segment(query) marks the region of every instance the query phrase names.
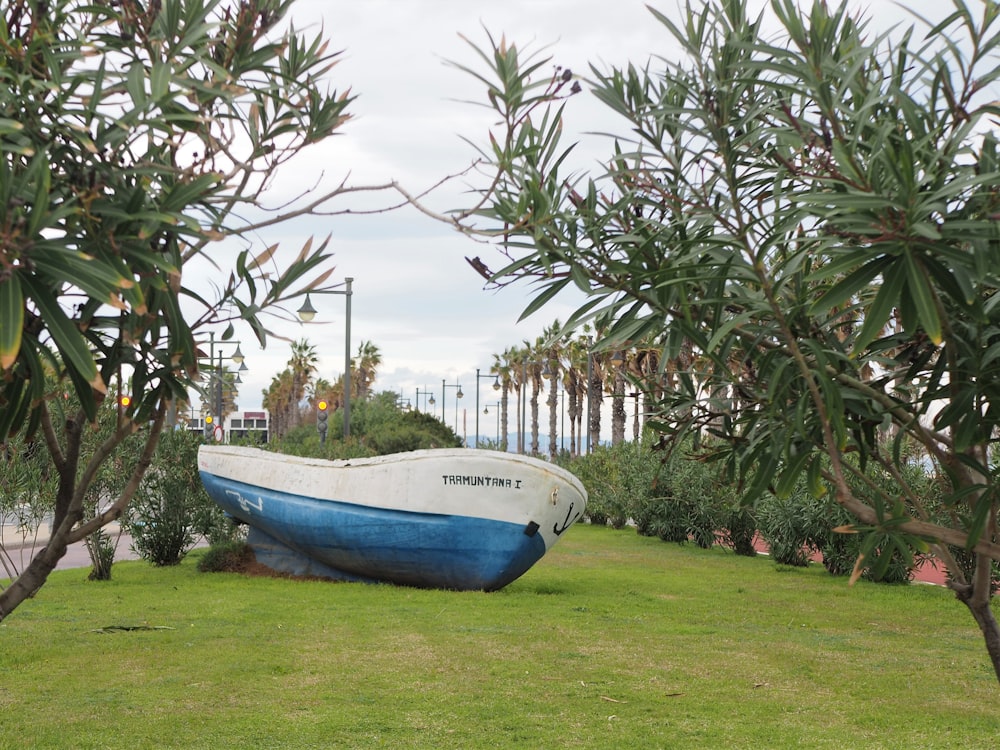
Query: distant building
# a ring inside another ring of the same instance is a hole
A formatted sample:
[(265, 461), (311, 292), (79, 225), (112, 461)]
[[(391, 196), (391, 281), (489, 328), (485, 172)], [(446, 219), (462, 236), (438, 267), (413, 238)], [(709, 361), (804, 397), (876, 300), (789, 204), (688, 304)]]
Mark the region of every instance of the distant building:
[(213, 435), (217, 442), (241, 442), (246, 441), (258, 444), (268, 443), (269, 414), (266, 410), (258, 411), (235, 412), (227, 416), (222, 426), (209, 424), (206, 430), (205, 415), (193, 415), (188, 422), (188, 430)]

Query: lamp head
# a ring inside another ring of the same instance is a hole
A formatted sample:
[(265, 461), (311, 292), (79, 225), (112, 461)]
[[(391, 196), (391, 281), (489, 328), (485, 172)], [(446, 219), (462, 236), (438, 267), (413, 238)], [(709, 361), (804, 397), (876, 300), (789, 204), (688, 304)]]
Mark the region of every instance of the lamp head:
[(312, 304), (309, 293), (308, 292), (302, 306), (297, 311), (298, 315), (303, 322), (310, 322), (315, 318), (317, 311)]

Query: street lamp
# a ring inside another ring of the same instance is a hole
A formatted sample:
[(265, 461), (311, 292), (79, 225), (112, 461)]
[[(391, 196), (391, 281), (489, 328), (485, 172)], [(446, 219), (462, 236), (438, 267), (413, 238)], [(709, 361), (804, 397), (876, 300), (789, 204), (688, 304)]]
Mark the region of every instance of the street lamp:
[[(350, 407), (351, 385), (351, 306), (353, 277), (345, 277), (345, 290), (316, 290), (311, 293), (345, 295), (346, 318), (345, 333), (344, 403), (343, 434), (345, 438), (350, 437)], [(312, 305), (309, 292), (297, 313), (303, 322), (311, 322), (315, 317), (318, 311)]]
[[(496, 443), (498, 450), (502, 444), (500, 438), (500, 411), (501, 402), (497, 402), (492, 405), (495, 407), (496, 417)], [(486, 405), (483, 410), (483, 414), (489, 415), (488, 406), (490, 405)]]
[[(480, 372), (480, 368), (476, 368), (476, 439), (475, 444), (478, 449), (479, 445), (479, 379), (484, 378), (489, 379), (489, 374), (481, 375)], [(498, 392), (501, 388), (498, 374), (494, 378), (493, 389)]]
[(424, 396), (424, 406), (423, 411), (427, 411), (427, 406), (428, 402), (433, 408), (436, 402), (431, 391), (426, 390), (426, 386), (423, 391), (419, 388), (416, 389), (416, 404), (418, 411), (420, 408), (420, 397)]
[[(215, 414), (209, 414), (218, 420), (215, 428), (224, 430), (223, 401), (223, 388), (227, 371), (223, 366), (223, 353), (221, 347), (221, 341), (217, 361), (215, 349), (215, 333), (210, 331), (210, 347), (209, 356), (210, 370), (209, 387), (209, 395), (206, 401), (211, 404), (210, 410)], [(234, 387), (241, 382), (239, 374), (248, 370), (244, 356), (241, 351), (239, 341), (228, 341), (229, 344), (236, 344), (236, 349), (231, 356), (232, 361), (239, 367), (234, 376), (233, 381)], [(214, 400), (211, 393), (212, 377), (215, 378)], [(206, 418), (205, 423), (206, 427), (212, 421)]]
[(455, 431), (457, 435), (457, 410), (458, 408), (457, 399), (461, 399), (464, 395), (461, 389), (461, 384), (446, 384), (446, 380), (442, 378), (442, 420), (446, 425), (445, 414), (445, 388), (457, 388), (455, 414)]

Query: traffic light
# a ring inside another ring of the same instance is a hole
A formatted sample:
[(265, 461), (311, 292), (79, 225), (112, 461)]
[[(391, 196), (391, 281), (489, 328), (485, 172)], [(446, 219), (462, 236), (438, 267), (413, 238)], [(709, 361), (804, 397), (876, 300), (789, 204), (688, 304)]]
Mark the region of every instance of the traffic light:
[(205, 437), (209, 437), (212, 435), (213, 425), (213, 418), (210, 414), (204, 417), (204, 433)]
[(327, 432), (328, 426), (327, 422), (328, 418), (328, 402), (325, 400), (320, 400), (317, 404), (317, 428), (320, 435), (320, 439), (321, 445), (325, 443), (325, 439)]
[(119, 399), (119, 405), (123, 408), (127, 408), (131, 402), (131, 398), (127, 395), (122, 395)]

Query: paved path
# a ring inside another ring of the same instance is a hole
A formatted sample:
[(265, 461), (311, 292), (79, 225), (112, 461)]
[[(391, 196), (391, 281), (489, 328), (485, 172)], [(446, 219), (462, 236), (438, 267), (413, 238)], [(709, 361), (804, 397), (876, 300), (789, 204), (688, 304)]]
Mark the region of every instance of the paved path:
[[(43, 534), (36, 538), (25, 538), (9, 525), (4, 525), (0, 530), (2, 541), (1, 555), (12, 560), (16, 570), (22, 570), (28, 564), (35, 553), (45, 545), (47, 539)], [(57, 565), (57, 569), (92, 567), (91, 559), (84, 543), (79, 542), (69, 546), (66, 554)], [(132, 538), (127, 534), (123, 533), (117, 524), (111, 524), (107, 529), (117, 543), (114, 561), (134, 560), (140, 558), (132, 548)], [(0, 578), (7, 577), (7, 571), (0, 564)]]

